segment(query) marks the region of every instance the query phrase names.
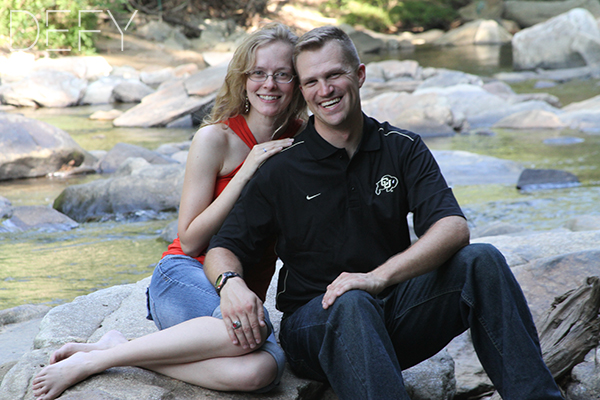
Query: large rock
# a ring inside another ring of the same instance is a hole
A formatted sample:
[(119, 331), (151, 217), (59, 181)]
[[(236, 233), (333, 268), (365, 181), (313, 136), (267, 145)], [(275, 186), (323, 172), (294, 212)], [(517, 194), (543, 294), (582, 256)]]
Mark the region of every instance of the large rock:
[(416, 90), (413, 95), (420, 95), (428, 93), (434, 93), (443, 98), (446, 105), (451, 109), (455, 119), (458, 120), (465, 119), (470, 125), (472, 119), (476, 120), (481, 114), (489, 110), (501, 109), (510, 106), (510, 102), (485, 90), (480, 85), (466, 84), (460, 84), (446, 87), (429, 87)]
[(197, 72), (185, 79), (184, 84), (185, 89), (188, 95), (206, 96), (215, 92), (222, 86), (227, 72), (227, 66), (215, 66)]
[(10, 84), (1, 92), (2, 102), (9, 105), (35, 107), (39, 106), (48, 107), (65, 107), (77, 105), (83, 96), (87, 85), (87, 81), (83, 79), (79, 78), (68, 72), (49, 70), (39, 70), (33, 72), (22, 80)]
[(10, 232), (17, 232), (31, 230), (36, 230), (46, 232), (53, 232), (70, 230), (79, 226), (79, 224), (63, 214), (49, 207), (43, 206), (20, 206), (13, 209), (12, 217), (1, 224)]
[(497, 122), (491, 127), (495, 128), (518, 129), (520, 130), (535, 129), (562, 129), (566, 127), (566, 124), (562, 122), (560, 118), (554, 113), (538, 109), (528, 110), (522, 111), (509, 115)]
[(71, 57), (49, 58), (47, 57), (38, 59), (33, 66), (33, 70), (50, 70), (68, 72), (83, 80), (95, 80), (107, 76), (111, 73), (112, 68), (106, 60), (101, 56), (73, 56)]
[(155, 151), (149, 150), (145, 148), (127, 143), (118, 143), (99, 161), (99, 169), (104, 173), (112, 173), (118, 170), (121, 165), (129, 158), (142, 158), (150, 164), (172, 164), (176, 162), (173, 159)]
[(524, 167), (518, 163), (515, 162), (463, 151), (432, 151), (433, 155), (440, 166), (442, 172), (446, 180), (450, 186), (465, 185), (500, 184), (515, 184)]
[[(517, 70), (524, 70), (540, 68), (550, 69), (580, 67), (587, 64), (587, 59), (594, 60), (598, 58), (594, 53), (600, 46), (594, 47), (590, 45), (590, 41), (600, 41), (600, 29), (596, 20), (590, 12), (581, 8), (577, 8), (553, 18), (545, 22), (523, 30), (515, 34), (512, 40), (513, 58), (513, 67)], [(582, 51), (591, 50), (589, 54)], [(547, 43), (552, 43), (551, 47)]]
[(86, 152), (65, 132), (53, 126), (43, 122), (27, 118), (17, 114), (0, 114), (0, 169), (0, 180), (18, 179), (42, 176), (59, 170), (65, 165), (80, 165), (84, 160)]
[(114, 99), (119, 102), (126, 103), (137, 103), (141, 102), (143, 98), (153, 93), (155, 91), (150, 87), (137, 79), (129, 79), (119, 83), (114, 87), (113, 92)]
[(581, 8), (590, 11), (596, 18), (600, 17), (600, 2), (597, 0), (568, 0), (564, 1), (504, 1), (504, 11), (503, 18), (515, 21), (523, 28), (527, 28), (540, 23), (576, 8)]
[(576, 175), (566, 171), (551, 169), (524, 169), (519, 178), (517, 184), (517, 188), (524, 191), (529, 191), (545, 189), (554, 189), (572, 187), (581, 185)]
[(512, 36), (504, 27), (494, 20), (488, 20), (479, 19), (467, 23), (458, 28), (449, 31), (441, 37), (432, 42), (437, 45), (452, 45), (456, 46), (461, 45), (497, 45), (511, 42)]
[(567, 390), (568, 400), (587, 400), (600, 398), (600, 374), (598, 374), (598, 359), (600, 358), (600, 354), (598, 354), (598, 348), (591, 350), (585, 358), (583, 363), (576, 365), (573, 369), (571, 373), (572, 382), (568, 385)]
[[(33, 400), (31, 389), (31, 379), (46, 363), (52, 351), (67, 342), (94, 342), (111, 329), (120, 330), (129, 340), (157, 331), (153, 322), (146, 320), (145, 293), (150, 277), (134, 284), (123, 285), (101, 290), (88, 295), (79, 297), (72, 302), (56, 307), (46, 314), (40, 325), (39, 332), (34, 341), (33, 350), (25, 354), (5, 375), (0, 388), (0, 400)], [(61, 398), (75, 400), (90, 399), (149, 400), (169, 398), (180, 399), (196, 399), (207, 398), (236, 400), (268, 398), (287, 400), (298, 400), (335, 399), (331, 392), (323, 394), (326, 388), (324, 384), (298, 378), (286, 368), (281, 384), (269, 394), (235, 393), (216, 392), (182, 382), (142, 369), (131, 367), (114, 368), (89, 378), (67, 390)], [(443, 351), (437, 355), (405, 372), (407, 389), (413, 399), (451, 399), (455, 392), (454, 362), (447, 352)], [(280, 315), (270, 312), (277, 333)], [(276, 287), (272, 284), (270, 291)], [(270, 297), (274, 299), (274, 291)]]
[(405, 92), (387, 92), (379, 95), (373, 98), (363, 102), (363, 110), (366, 114), (375, 118), (381, 121), (387, 121), (397, 127), (415, 132), (423, 136), (447, 136), (455, 134), (454, 126), (460, 126), (460, 122), (455, 122), (454, 116), (449, 106), (445, 104), (444, 100), (435, 94), (411, 95)]
[(98, 180), (84, 184), (67, 186), (54, 202), (54, 208), (79, 222), (142, 212), (156, 212), (177, 210), (179, 204), (185, 167), (179, 163), (164, 165), (146, 165), (132, 170), (130, 175), (117, 176), (112, 178)]
[(113, 103), (115, 99), (113, 93), (114, 88), (124, 80), (117, 76), (106, 76), (108, 77), (103, 77), (89, 84), (81, 101), (81, 104), (88, 104), (92, 105)]
[(175, 81), (170, 84), (143, 98), (141, 103), (128, 110), (113, 121), (114, 126), (142, 127), (164, 126), (171, 122), (180, 118), (185, 115), (192, 114), (208, 104), (214, 99), (215, 95), (211, 94), (204, 96), (189, 95), (185, 88), (184, 83), (180, 81)]

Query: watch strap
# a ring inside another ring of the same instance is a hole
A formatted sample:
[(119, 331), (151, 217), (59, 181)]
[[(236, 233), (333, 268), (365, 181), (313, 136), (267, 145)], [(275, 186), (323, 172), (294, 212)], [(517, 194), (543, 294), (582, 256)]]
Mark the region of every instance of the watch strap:
[(218, 295), (220, 295), (220, 293), (225, 284), (229, 278), (236, 277), (240, 277), (241, 279), (241, 275), (237, 273), (232, 271), (228, 271), (221, 274), (220, 274), (215, 282), (215, 288)]

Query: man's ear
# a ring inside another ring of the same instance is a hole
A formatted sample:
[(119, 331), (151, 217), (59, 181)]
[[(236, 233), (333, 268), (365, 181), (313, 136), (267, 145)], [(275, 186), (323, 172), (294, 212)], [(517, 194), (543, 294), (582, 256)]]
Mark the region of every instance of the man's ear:
[(358, 68), (357, 75), (358, 75), (359, 83), (359, 89), (364, 84), (366, 77), (366, 69), (365, 65), (361, 63)]

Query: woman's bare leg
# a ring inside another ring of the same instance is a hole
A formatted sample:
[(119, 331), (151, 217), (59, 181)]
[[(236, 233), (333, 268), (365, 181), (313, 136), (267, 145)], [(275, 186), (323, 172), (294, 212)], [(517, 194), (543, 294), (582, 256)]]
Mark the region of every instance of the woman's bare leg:
[[(92, 375), (116, 366), (137, 366), (154, 370), (176, 378), (207, 387), (222, 390), (244, 390), (224, 386), (212, 387), (200, 380), (193, 382), (185, 377), (186, 371), (199, 366), (198, 362), (222, 357), (235, 361), (231, 363), (216, 363), (215, 368), (221, 365), (231, 369), (239, 357), (250, 352), (232, 343), (222, 320), (210, 317), (200, 317), (182, 323), (167, 329), (126, 342), (121, 343), (107, 349), (96, 349), (89, 352), (79, 352), (61, 361), (44, 368), (34, 379), (33, 384), (34, 395), (43, 400), (51, 400), (56, 398), (67, 388)], [(222, 376), (227, 376), (227, 371), (215, 371)], [(239, 386), (239, 377), (231, 383)], [(209, 370), (203, 364), (200, 372)], [(268, 330), (263, 328), (263, 340)]]
[(50, 363), (53, 364), (63, 360), (78, 352), (89, 352), (95, 350), (105, 350), (114, 347), (119, 344), (127, 342), (127, 339), (119, 332), (115, 330), (111, 330), (102, 336), (102, 337), (97, 343), (68, 343), (64, 345), (58, 350), (53, 353), (50, 359)]

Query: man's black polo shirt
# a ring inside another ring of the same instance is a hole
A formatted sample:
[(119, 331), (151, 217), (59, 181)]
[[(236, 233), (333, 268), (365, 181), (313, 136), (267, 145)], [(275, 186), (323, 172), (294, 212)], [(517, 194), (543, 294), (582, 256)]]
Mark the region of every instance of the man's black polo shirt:
[(444, 217), (463, 214), (451, 190), (447, 185), (434, 158), (419, 136), (364, 116), (363, 138), (355, 155), (350, 159), (344, 149), (338, 149), (327, 142), (315, 131), (312, 116), (306, 129), (296, 137), (293, 145), (267, 161), (248, 184), (218, 233), (211, 242), (210, 247), (223, 247), (232, 251), (245, 266), (257, 261), (270, 237), (277, 235), (276, 251), (285, 264), (280, 272), (277, 297), (277, 308), (284, 312), (292, 312), (313, 298), (325, 292), (327, 286), (342, 272), (369, 272), (411, 245), (406, 217), (408, 212), (413, 212), (415, 231), (420, 236), (434, 223)]

